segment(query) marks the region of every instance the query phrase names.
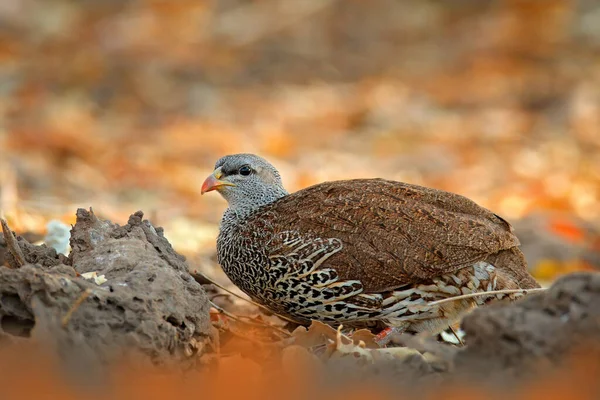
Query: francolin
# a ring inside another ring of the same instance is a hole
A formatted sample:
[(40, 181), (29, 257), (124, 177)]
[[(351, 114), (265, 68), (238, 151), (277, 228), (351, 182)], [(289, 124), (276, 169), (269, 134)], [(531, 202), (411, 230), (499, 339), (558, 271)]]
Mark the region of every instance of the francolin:
[(335, 326), (392, 328), (396, 331), (437, 333), (447, 328), (473, 307), (497, 298), (515, 298), (518, 294), (489, 294), (431, 305), (435, 301), (463, 294), (510, 289), (529, 289), (540, 287), (529, 273), (517, 239), (507, 221), (463, 196), (439, 190), (382, 179), (358, 179), (321, 183), (291, 194), (284, 189), (279, 173), (269, 162), (253, 154), (237, 154), (223, 157), (216, 162), (215, 169), (202, 186), (202, 193), (217, 190), (229, 204), (223, 216), (217, 241), (218, 261), (231, 281), (254, 300), (275, 312), (305, 325), (314, 319)]

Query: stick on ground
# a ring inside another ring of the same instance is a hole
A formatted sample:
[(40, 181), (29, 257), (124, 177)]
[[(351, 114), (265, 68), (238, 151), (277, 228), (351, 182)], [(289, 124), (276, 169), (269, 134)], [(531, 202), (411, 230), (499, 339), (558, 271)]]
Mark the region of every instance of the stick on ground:
[(83, 302), (92, 292), (89, 288), (86, 288), (80, 296), (73, 304), (66, 314), (65, 315), (62, 320), (62, 328), (66, 327), (72, 315), (79, 307)]
[(6, 244), (8, 249), (13, 256), (17, 264), (15, 268), (19, 268), (27, 263), (23, 253), (19, 246), (17, 241), (15, 237), (9, 227), (5, 219), (0, 219), (0, 222), (2, 226), (2, 229)]

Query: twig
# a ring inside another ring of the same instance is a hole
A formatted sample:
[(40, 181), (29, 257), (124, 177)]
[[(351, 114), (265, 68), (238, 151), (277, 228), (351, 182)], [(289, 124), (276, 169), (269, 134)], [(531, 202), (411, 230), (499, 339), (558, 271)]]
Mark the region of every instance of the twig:
[(84, 291), (74, 303), (63, 318), (62, 321), (62, 327), (65, 328), (71, 318), (72, 315), (92, 292), (91, 289), (88, 288), (84, 290)]
[(0, 222), (2, 226), (3, 235), (8, 249), (15, 259), (17, 264), (17, 268), (19, 268), (26, 264), (26, 261), (23, 253), (19, 246), (17, 241), (15, 237), (9, 227), (5, 219), (0, 219)]
[(248, 321), (244, 320), (237, 316), (227, 311), (226, 310), (210, 301), (212, 307), (216, 309), (217, 311), (238, 322), (249, 325), (263, 328), (266, 327), (270, 328), (287, 337), (291, 337), (291, 333), (290, 333), (275, 326), (269, 324), (263, 323), (262, 324), (254, 321)]
[(218, 293), (211, 296), (211, 300), (214, 300), (218, 298), (229, 298), (229, 294), (227, 293)]
[(219, 288), (223, 290), (233, 296), (249, 303), (268, 312), (277, 316), (282, 319), (295, 324), (298, 324), (298, 322), (292, 319), (274, 312), (265, 306), (255, 302), (232, 291), (226, 288), (220, 284), (198, 271), (195, 271), (189, 274), (200, 284), (206, 284), (202, 282), (209, 282)]
[(491, 295), (500, 294), (508, 294), (519, 293), (526, 294), (532, 292), (545, 291), (547, 288), (534, 288), (530, 289), (510, 289), (490, 291), (479, 292), (451, 297), (427, 303), (424, 306), (428, 307), (459, 300), (475, 297)]
[(459, 344), (461, 347), (465, 345), (465, 344), (458, 334), (454, 327), (450, 326), (449, 327), (449, 328), (453, 335), (457, 340)]

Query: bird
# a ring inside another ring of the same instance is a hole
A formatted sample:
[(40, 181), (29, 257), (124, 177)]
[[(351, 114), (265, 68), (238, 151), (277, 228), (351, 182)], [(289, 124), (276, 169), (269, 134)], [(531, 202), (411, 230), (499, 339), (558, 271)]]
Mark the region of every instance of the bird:
[(213, 173), (207, 177), (201, 188), (201, 194), (216, 190), (227, 202), (228, 207), (223, 214), (217, 239), (217, 260), (228, 278), (252, 299), (273, 312), (302, 325), (307, 325), (315, 320), (334, 326), (379, 329), (396, 332), (436, 334), (455, 324), (473, 308), (503, 298), (515, 299), (521, 294), (516, 290), (506, 294), (493, 293), (437, 303), (434, 302), (470, 293), (516, 289), (534, 289), (540, 286), (527, 270), (527, 265), (511, 226), (505, 219), (465, 197), (450, 192), (381, 178), (340, 180), (320, 183), (289, 194), (284, 187), (278, 170), (261, 156), (244, 153), (224, 156), (216, 162)]

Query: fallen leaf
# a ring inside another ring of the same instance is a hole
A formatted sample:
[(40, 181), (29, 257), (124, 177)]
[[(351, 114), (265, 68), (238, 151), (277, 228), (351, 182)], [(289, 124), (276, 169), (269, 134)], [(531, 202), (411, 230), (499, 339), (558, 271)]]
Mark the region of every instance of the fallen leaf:
[(308, 329), (305, 327), (301, 326), (295, 329), (292, 333), (292, 335), (295, 339), (295, 344), (306, 347), (311, 347), (331, 343), (336, 341), (337, 332), (330, 326), (318, 321), (313, 321)]
[(359, 344), (361, 340), (367, 348), (371, 348), (373, 349), (380, 348), (379, 344), (376, 341), (376, 336), (370, 331), (366, 329), (360, 329), (351, 334), (351, 338), (355, 344)]
[(93, 280), (96, 285), (101, 285), (106, 282), (107, 282), (107, 280), (104, 275), (97, 275), (97, 271), (91, 271), (93, 272), (89, 272), (81, 274), (80, 276), (87, 280)]

